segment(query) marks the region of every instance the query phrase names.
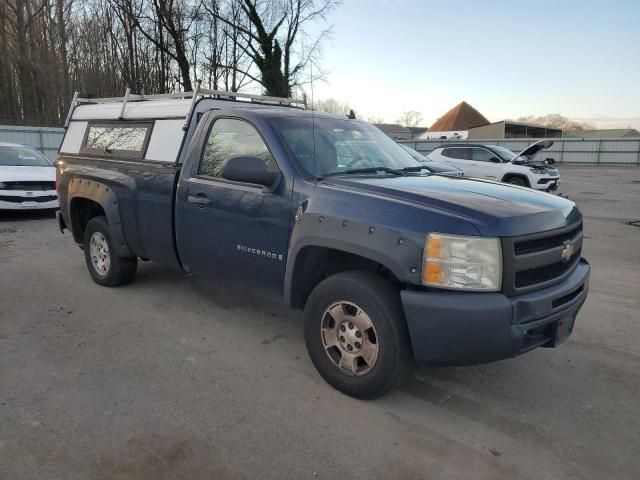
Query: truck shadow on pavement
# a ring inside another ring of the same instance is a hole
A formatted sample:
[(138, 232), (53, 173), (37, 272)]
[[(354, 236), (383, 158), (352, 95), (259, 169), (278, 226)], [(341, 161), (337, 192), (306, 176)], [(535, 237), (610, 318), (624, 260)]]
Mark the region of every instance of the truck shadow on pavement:
[(55, 210), (0, 210), (0, 223), (5, 222), (44, 220), (45, 219), (50, 220), (55, 218)]

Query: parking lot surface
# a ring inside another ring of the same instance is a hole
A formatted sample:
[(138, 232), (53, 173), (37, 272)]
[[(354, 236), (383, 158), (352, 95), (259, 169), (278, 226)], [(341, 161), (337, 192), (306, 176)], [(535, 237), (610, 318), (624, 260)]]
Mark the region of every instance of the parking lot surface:
[(640, 479), (640, 228), (624, 223), (640, 219), (640, 168), (560, 166), (564, 181), (559, 190), (577, 202), (585, 216), (585, 256), (593, 266), (590, 294), (569, 340), (558, 349), (539, 349), (518, 358), (482, 366), (459, 368), (433, 368), (419, 372), (407, 386), (381, 399), (367, 402), (355, 400), (332, 390), (315, 371), (303, 346), (301, 312), (288, 310), (279, 299), (233, 285), (211, 283), (147, 262), (141, 263), (135, 283), (112, 290), (93, 284), (85, 268), (82, 253), (67, 233), (62, 237), (52, 216), (18, 214), (0, 216), (0, 479), (218, 479), (265, 478), (506, 479), (517, 478)]

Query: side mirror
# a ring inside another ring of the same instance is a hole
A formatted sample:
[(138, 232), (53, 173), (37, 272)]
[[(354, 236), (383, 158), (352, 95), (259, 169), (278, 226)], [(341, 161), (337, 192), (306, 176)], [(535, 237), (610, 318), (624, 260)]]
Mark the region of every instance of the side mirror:
[(221, 177), (227, 180), (262, 185), (268, 191), (273, 191), (278, 186), (280, 178), (280, 172), (274, 171), (269, 171), (264, 160), (253, 156), (235, 156), (229, 158), (225, 163), (222, 169)]
[(555, 164), (555, 160), (552, 158), (546, 158), (543, 162), (544, 164), (551, 165)]

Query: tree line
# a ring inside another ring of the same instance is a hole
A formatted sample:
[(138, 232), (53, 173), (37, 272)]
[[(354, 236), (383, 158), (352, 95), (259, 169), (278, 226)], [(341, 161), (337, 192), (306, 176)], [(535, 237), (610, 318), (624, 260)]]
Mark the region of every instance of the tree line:
[(0, 0), (0, 124), (62, 125), (75, 90), (83, 97), (105, 97), (122, 96), (127, 86), (135, 93), (151, 94), (192, 90), (197, 79), (206, 88), (233, 91), (249, 88), (268, 95), (288, 97), (310, 80), (309, 71), (313, 64), (315, 79), (324, 77), (318, 63), (323, 42), (331, 32), (326, 25), (326, 16), (340, 0)]

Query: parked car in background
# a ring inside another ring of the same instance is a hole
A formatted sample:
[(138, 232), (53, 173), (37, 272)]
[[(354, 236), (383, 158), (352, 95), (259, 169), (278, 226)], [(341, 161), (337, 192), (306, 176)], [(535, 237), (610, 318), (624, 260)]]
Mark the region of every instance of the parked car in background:
[(0, 143), (0, 210), (11, 210), (54, 209), (58, 208), (58, 199), (55, 185), (56, 169), (45, 156), (33, 147), (25, 145), (10, 143)]
[(504, 147), (496, 145), (474, 144), (463, 144), (457, 143), (444, 145), (433, 150), (427, 157), (433, 160), (446, 163), (461, 169), (466, 176), (494, 180), (544, 191), (552, 191), (556, 190), (560, 181), (559, 171), (549, 163), (533, 164), (532, 160), (540, 151), (548, 148), (554, 144), (552, 140), (541, 140), (531, 145), (518, 154)]
[(417, 161), (426, 166), (427, 169), (432, 173), (456, 176), (462, 176), (464, 171), (452, 165), (445, 163), (434, 161), (425, 156), (416, 150), (403, 144), (398, 145), (409, 154), (413, 158)]

